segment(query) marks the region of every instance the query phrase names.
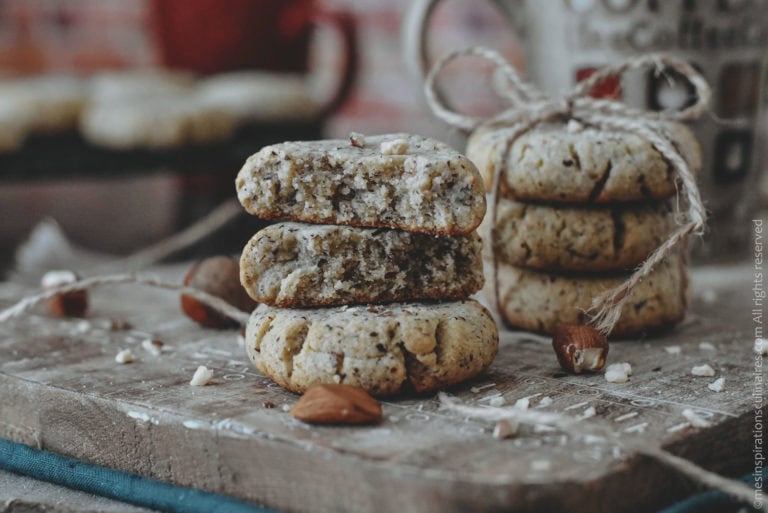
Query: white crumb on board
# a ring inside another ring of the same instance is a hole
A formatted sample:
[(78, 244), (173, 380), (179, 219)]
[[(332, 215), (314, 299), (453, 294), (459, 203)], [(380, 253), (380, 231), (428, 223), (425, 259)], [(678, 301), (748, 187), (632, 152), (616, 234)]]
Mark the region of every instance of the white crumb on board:
[(612, 364), (607, 367), (605, 373), (605, 379), (611, 383), (626, 383), (632, 374), (632, 369), (630, 364), (625, 362)]
[(691, 369), (691, 375), (699, 377), (711, 377), (715, 376), (715, 370), (711, 366), (707, 364), (695, 366)]
[(552, 398), (548, 396), (543, 396), (540, 400), (537, 406), (538, 407), (545, 407), (550, 405), (554, 402)]
[(77, 276), (73, 271), (67, 270), (53, 270), (45, 273), (41, 280), (41, 286), (48, 289), (70, 284), (77, 281)]
[(704, 341), (706, 342), (701, 342), (699, 345), (699, 349), (705, 351), (716, 351), (716, 348), (712, 343)]
[(282, 411), (284, 412), (288, 412), (291, 410), (291, 406), (288, 404), (283, 404), (281, 407)]
[(669, 354), (679, 355), (682, 351), (680, 346), (678, 345), (671, 345), (673, 346), (668, 346), (664, 347), (664, 350)]
[(130, 349), (122, 349), (116, 354), (115, 359), (116, 363), (125, 364), (132, 363), (134, 360), (134, 355)]
[(196, 370), (190, 382), (190, 386), (204, 386), (208, 385), (213, 377), (213, 370), (209, 369), (205, 366), (201, 364)]
[(682, 411), (682, 415), (693, 427), (702, 428), (709, 427), (712, 425), (710, 421), (707, 420), (692, 410), (690, 409), (685, 409)]
[(720, 377), (713, 382), (707, 385), (708, 389), (714, 392), (719, 392), (723, 391), (725, 384), (725, 379), (724, 377)]
[(517, 434), (518, 428), (518, 423), (513, 420), (509, 419), (504, 419), (497, 421), (493, 431), (493, 437), (497, 439), (504, 439), (513, 437)]
[(143, 349), (149, 353), (154, 356), (160, 356), (162, 351), (163, 344), (161, 341), (148, 338), (142, 341), (141, 345)]
[(500, 407), (504, 405), (505, 404), (505, 400), (503, 396), (501, 395), (500, 395), (492, 397), (489, 401), (489, 405), (495, 407)]
[(530, 400), (527, 396), (517, 400), (514, 405), (514, 408), (522, 410), (527, 410), (530, 404)]

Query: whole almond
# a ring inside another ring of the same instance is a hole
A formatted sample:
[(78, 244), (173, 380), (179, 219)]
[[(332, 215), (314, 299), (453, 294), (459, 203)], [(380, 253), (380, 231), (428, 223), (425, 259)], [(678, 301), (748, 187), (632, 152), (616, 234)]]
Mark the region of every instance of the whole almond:
[(382, 410), (380, 404), (361, 388), (342, 384), (319, 384), (310, 387), (290, 411), (294, 417), (305, 422), (321, 424), (367, 424), (379, 422), (382, 417)]
[(553, 339), (553, 347), (560, 365), (566, 371), (577, 374), (583, 372), (598, 372), (604, 367), (609, 348), (607, 337), (590, 325), (561, 325), (556, 329)]

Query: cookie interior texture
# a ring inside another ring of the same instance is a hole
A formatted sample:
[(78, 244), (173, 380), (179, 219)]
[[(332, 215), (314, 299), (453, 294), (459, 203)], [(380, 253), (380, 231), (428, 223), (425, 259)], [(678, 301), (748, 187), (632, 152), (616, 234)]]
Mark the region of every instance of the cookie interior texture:
[(400, 304), (312, 309), (280, 309), (262, 305), (253, 312), (246, 330), (246, 349), (250, 358), (259, 370), (285, 388), (300, 393), (316, 383), (343, 383), (361, 387), (373, 395), (388, 396), (407, 388), (422, 392), (433, 390), (468, 379), (482, 372), (492, 361), (498, 350), (498, 330), (488, 311), (475, 300), (457, 302)]
[(354, 145), (348, 140), (331, 140), (307, 142), (288, 142), (265, 147), (246, 161), (236, 180), (238, 198), (248, 212), (263, 218), (284, 219), (314, 223), (396, 228), (409, 231), (449, 235), (468, 234), (479, 225), (486, 210), (482, 180), (475, 166), (465, 157), (443, 143), (406, 133), (364, 137), (359, 145)]
[[(673, 196), (677, 192), (678, 179), (672, 164), (646, 139), (634, 133), (587, 128), (575, 131), (569, 130), (563, 122), (540, 125), (518, 137), (511, 146), (500, 183), (501, 195), (515, 199), (533, 201), (584, 203), (605, 203), (661, 199)], [(483, 176), (486, 188), (490, 190), (498, 152), (505, 146), (505, 137), (499, 127), (491, 125), (474, 131), (468, 142), (467, 155), (477, 166)], [(701, 155), (699, 145), (689, 129), (679, 123), (664, 123), (659, 125), (695, 173), (701, 166)]]
[[(590, 309), (592, 298), (620, 284), (627, 276), (610, 278), (554, 274), (501, 264), (498, 271), (499, 305), (501, 316), (508, 325), (538, 332), (553, 333), (559, 324), (584, 324), (588, 320), (584, 312)], [(656, 267), (650, 275), (633, 289), (621, 312), (621, 316), (612, 333), (615, 336), (626, 336), (648, 330), (655, 330), (671, 326), (683, 319), (687, 308), (689, 296), (688, 277), (685, 257), (672, 255)]]
[(454, 237), (439, 237), (396, 230), (362, 228), (334, 225), (315, 225), (287, 222), (270, 226), (257, 233), (244, 248), (240, 264), (241, 282), (249, 294), (258, 302), (281, 307), (310, 307), (314, 306), (407, 301), (422, 299), (462, 299), (481, 289), (484, 282), (481, 256), (482, 244), (478, 234)]
[[(673, 213), (668, 203), (642, 205), (584, 206), (556, 206), (519, 202), (501, 197), (498, 202), (496, 217), (496, 255), (501, 262), (517, 266), (553, 271), (594, 272), (631, 270), (644, 261), (668, 236), (674, 226)], [(490, 210), (479, 230), (485, 239), (487, 255), (490, 259), (491, 239), (489, 229), (491, 214)]]

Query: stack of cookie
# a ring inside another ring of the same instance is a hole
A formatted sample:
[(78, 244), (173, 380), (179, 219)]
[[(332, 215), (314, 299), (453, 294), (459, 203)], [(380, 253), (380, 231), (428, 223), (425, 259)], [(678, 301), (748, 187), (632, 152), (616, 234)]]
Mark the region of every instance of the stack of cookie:
[(347, 141), (288, 142), (264, 148), (247, 160), (236, 181), (239, 200), (248, 212), (263, 218), (287, 220), (258, 231), (244, 249), (241, 260), (241, 282), (251, 297), (262, 304), (253, 313), (246, 329), (247, 353), (259, 370), (284, 387), (300, 393), (315, 383), (342, 383), (361, 387), (375, 396), (391, 395), (405, 388), (426, 392), (467, 379), (487, 368), (498, 349), (498, 331), (487, 309), (468, 297), (483, 287), (482, 242), (475, 230), (486, 212), (482, 180), (473, 163), (441, 142), (405, 134), (368, 137), (354, 135)]
[[(495, 231), (495, 247), (486, 249), (495, 253), (500, 314), (508, 325), (534, 331), (552, 333), (559, 324), (583, 324), (594, 297), (618, 285), (666, 239), (675, 225), (670, 199), (677, 191), (676, 174), (672, 166), (647, 140), (633, 133), (611, 132), (569, 124), (553, 123), (539, 126), (517, 138), (512, 144), (500, 176)], [(612, 335), (626, 335), (671, 325), (683, 319), (687, 307), (688, 283), (684, 248), (656, 267), (652, 275), (633, 289)], [(497, 153), (506, 143), (498, 131), (489, 128), (476, 131), (469, 140), (467, 154), (480, 170), (489, 190), (495, 170)], [(682, 125), (669, 123), (663, 129), (694, 171), (701, 167), (700, 149), (691, 132)]]

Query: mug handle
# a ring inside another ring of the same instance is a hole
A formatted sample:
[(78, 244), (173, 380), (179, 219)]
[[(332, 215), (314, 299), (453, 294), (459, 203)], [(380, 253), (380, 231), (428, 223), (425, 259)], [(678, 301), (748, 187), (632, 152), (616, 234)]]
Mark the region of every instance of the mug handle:
[[(405, 17), (402, 29), (402, 44), (406, 65), (414, 77), (421, 82), (425, 79), (431, 66), (428, 53), (428, 32), (435, 9), (441, 0), (415, 0)], [(501, 4), (501, 0), (492, 0), (502, 12), (507, 13)], [(507, 15), (511, 25), (515, 29), (513, 20)]]
[(315, 20), (331, 25), (338, 31), (342, 39), (344, 57), (341, 77), (334, 92), (330, 98), (320, 110), (319, 117), (324, 119), (339, 109), (350, 95), (356, 82), (359, 64), (359, 59), (357, 31), (357, 25), (351, 13), (343, 11), (320, 8), (315, 13)]

